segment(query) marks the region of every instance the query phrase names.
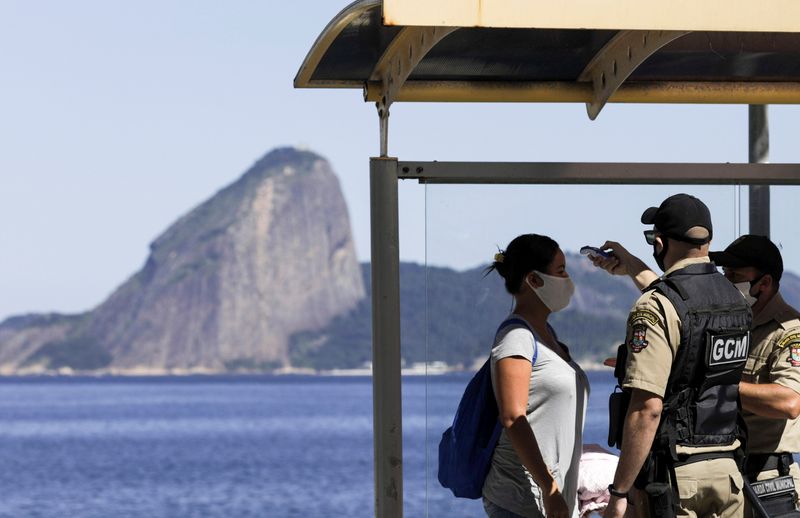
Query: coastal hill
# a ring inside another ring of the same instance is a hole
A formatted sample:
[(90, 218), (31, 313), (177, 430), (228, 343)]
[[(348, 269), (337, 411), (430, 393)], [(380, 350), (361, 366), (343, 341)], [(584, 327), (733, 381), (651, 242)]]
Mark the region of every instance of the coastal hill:
[[(0, 323), (0, 374), (85, 372), (139, 374), (210, 372), (266, 372), (301, 368), (318, 370), (363, 368), (371, 359), (370, 265), (357, 263), (347, 209), (337, 178), (326, 160), (311, 152), (282, 147), (267, 154), (239, 178), (175, 222), (151, 244), (146, 264), (93, 310), (77, 315), (41, 314), (14, 316)], [(485, 266), (463, 271), (401, 262), (401, 357), (407, 366), (427, 362), (441, 362), (454, 367), (471, 368), (486, 357), (496, 327), (513, 305), (497, 273), (484, 274)], [(585, 257), (567, 253), (568, 269), (577, 287), (570, 307), (551, 316), (551, 323), (577, 359), (596, 363), (609, 356), (624, 339), (626, 315), (639, 293), (627, 278), (613, 277), (593, 267)], [(786, 272), (780, 288), (788, 302), (800, 308), (800, 277)]]
[[(512, 307), (512, 298), (505, 290), (502, 280), (496, 272), (485, 275), (485, 266), (459, 272), (448, 268), (434, 267), (429, 268), (413, 263), (401, 263), (401, 328), (402, 358), (407, 366), (427, 362), (443, 362), (451, 366), (470, 368), (477, 362), (485, 360), (496, 328)], [(561, 340), (569, 345), (576, 358), (600, 361), (609, 355), (614, 346), (624, 340), (625, 324), (628, 312), (639, 293), (627, 278), (613, 277), (591, 265), (586, 257), (567, 253), (568, 270), (576, 285), (576, 292), (568, 308), (552, 315), (551, 321)], [(331, 324), (320, 331), (298, 333), (292, 337), (290, 348), (291, 361), (295, 365), (318, 369), (357, 368), (369, 361), (371, 356), (370, 300), (369, 295), (355, 309), (332, 320)], [(362, 264), (365, 286), (370, 286), (370, 265)]]
[[(502, 279), (494, 272), (484, 275), (485, 266), (463, 271), (434, 267), (426, 268), (419, 264), (401, 263), (401, 334), (402, 360), (407, 367), (422, 363), (442, 362), (455, 367), (472, 368), (486, 360), (496, 327), (511, 309), (512, 301), (503, 286)], [(639, 293), (627, 277), (611, 276), (591, 265), (586, 257), (567, 252), (567, 268), (576, 285), (576, 291), (570, 304), (566, 309), (551, 316), (550, 321), (562, 342), (568, 345), (572, 354), (586, 366), (597, 365), (616, 351), (616, 347), (624, 341), (627, 315)], [(371, 358), (371, 309), (369, 295), (353, 309), (335, 319), (320, 331), (298, 333), (291, 338), (290, 355), (292, 365), (324, 370), (363, 367)], [(800, 308), (800, 277), (786, 271), (781, 281), (781, 292), (786, 300), (795, 307)], [(370, 264), (362, 264), (362, 273), (369, 294)]]
[(179, 219), (151, 244), (146, 264), (94, 310), (80, 315), (31, 315), (13, 317), (0, 324), (0, 372), (34, 372), (63, 369), (133, 372), (220, 371), (242, 369), (263, 370), (288, 366), (288, 342), (293, 333), (325, 328), (331, 319), (352, 309), (366, 296), (354, 248), (347, 209), (337, 178), (324, 158), (309, 152), (285, 148), (269, 152), (240, 178)]

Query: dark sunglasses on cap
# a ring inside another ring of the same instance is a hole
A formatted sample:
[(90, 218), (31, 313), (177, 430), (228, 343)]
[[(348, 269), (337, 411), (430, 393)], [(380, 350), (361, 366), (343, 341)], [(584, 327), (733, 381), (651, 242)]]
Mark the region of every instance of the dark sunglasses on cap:
[(655, 238), (658, 233), (656, 230), (644, 230), (643, 233), (646, 241), (648, 245), (653, 245), (655, 242)]

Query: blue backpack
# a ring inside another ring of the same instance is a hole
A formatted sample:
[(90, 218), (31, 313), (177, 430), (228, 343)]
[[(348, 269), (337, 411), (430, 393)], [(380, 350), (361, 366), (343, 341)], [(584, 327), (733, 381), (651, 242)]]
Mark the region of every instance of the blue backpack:
[[(475, 499), (481, 498), (483, 484), (490, 468), (492, 456), (503, 426), (498, 421), (498, 409), (492, 386), (491, 375), (491, 360), (488, 359), (468, 384), (458, 406), (452, 425), (443, 434), (439, 444), (438, 479), (442, 486), (450, 489), (456, 497)], [(520, 318), (512, 317), (503, 322), (498, 328), (495, 338), (507, 327), (523, 327), (530, 330), (526, 322)], [(533, 364), (539, 351), (534, 337)]]

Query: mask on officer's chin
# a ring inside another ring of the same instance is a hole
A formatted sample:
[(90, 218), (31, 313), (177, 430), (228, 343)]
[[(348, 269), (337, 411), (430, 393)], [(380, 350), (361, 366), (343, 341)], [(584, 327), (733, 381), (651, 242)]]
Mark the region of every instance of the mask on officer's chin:
[(540, 272), (535, 272), (542, 280), (544, 284), (540, 287), (535, 287), (526, 277), (525, 281), (528, 285), (537, 295), (540, 299), (551, 312), (557, 312), (567, 307), (570, 301), (575, 289), (573, 282), (569, 277), (563, 277), (544, 274)]
[(744, 297), (746, 301), (751, 307), (756, 303), (758, 299), (750, 294), (750, 290), (752, 286), (750, 281), (745, 281), (738, 283), (734, 283), (734, 286), (741, 292)]

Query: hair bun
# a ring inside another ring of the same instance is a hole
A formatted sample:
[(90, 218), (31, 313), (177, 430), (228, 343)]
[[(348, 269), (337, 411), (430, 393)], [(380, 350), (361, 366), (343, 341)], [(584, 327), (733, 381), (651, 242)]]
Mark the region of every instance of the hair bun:
[(508, 266), (506, 260), (506, 256), (505, 251), (501, 250), (494, 255), (494, 260), (492, 264), (492, 268), (498, 272), (501, 277), (506, 278), (506, 274), (508, 270)]

